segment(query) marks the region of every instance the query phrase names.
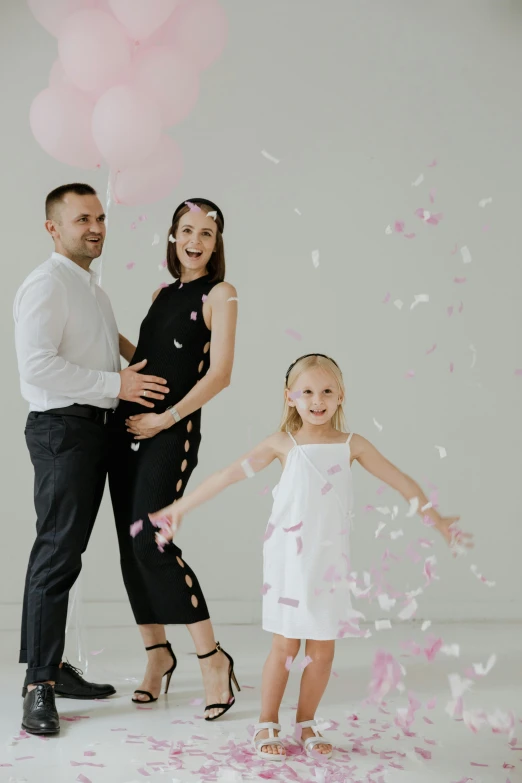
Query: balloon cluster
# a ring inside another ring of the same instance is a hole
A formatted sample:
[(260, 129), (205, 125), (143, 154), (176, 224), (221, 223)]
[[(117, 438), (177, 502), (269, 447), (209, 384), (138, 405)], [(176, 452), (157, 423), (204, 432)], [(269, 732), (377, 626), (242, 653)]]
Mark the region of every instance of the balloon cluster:
[(46, 152), (61, 162), (85, 169), (99, 168), (104, 160), (110, 168), (111, 188), (115, 202), (130, 205), (149, 203), (167, 196), (179, 180), (182, 169), (182, 155), (178, 145), (164, 130), (186, 118), (197, 102), (201, 72), (221, 54), (225, 44), (227, 29), (226, 17), (217, 0), (28, 0), (29, 7), (38, 21), (58, 39), (59, 58), (52, 67), (48, 87), (35, 97), (30, 110), (31, 129), (37, 141)]

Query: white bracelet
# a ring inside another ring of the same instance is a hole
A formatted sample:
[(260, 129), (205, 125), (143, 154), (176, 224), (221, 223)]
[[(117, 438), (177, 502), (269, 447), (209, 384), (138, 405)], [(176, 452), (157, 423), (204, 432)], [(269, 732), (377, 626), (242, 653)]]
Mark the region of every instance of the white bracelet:
[(181, 418), (177, 410), (174, 406), (169, 406), (166, 410), (169, 412), (176, 423), (180, 421), (182, 419)]

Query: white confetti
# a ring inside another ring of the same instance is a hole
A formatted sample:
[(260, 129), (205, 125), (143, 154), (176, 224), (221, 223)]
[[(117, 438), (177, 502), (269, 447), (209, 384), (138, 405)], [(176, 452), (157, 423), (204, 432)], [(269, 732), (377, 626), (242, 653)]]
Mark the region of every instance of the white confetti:
[(376, 507), (376, 510), (379, 514), (388, 515), (391, 513), (389, 507)]
[(429, 509), (433, 507), (433, 505), (431, 501), (430, 501), (421, 508), (421, 511), (424, 511)]
[(477, 350), (473, 344), (470, 344), (469, 347), (473, 355), (472, 362), (470, 366), (471, 369), (475, 366), (477, 358)]
[(294, 212), (300, 216), (302, 216), (302, 214), (298, 208), (294, 208)]
[(492, 197), (486, 197), (488, 198), (481, 199), (479, 202), (479, 207), (483, 208), (487, 205), (492, 203), (493, 199)]
[(131, 449), (136, 452), (138, 451), (140, 447), (140, 443), (139, 442), (137, 443), (131, 443)]
[(391, 531), (390, 535), (390, 539), (392, 540), (396, 540), (404, 535), (404, 531), (401, 529), (395, 531)]
[(384, 611), (388, 611), (395, 606), (396, 602), (396, 598), (390, 598), (387, 593), (382, 593), (378, 595), (378, 600), (380, 608)]
[(388, 225), (385, 230), (385, 234), (390, 235), (393, 233), (393, 229), (392, 229), (391, 225)]
[(176, 241), (176, 239), (171, 235), (173, 234), (169, 234), (169, 235), (168, 239), (170, 243), (175, 243)]
[(182, 344), (176, 341), (176, 339), (174, 339), (174, 346), (178, 349), (182, 348)]
[(207, 213), (207, 216), (214, 219), (215, 221), (217, 218), (217, 211), (211, 211)]
[(383, 430), (383, 425), (382, 425), (374, 418), (373, 417), (373, 422), (374, 424), (380, 432)]
[(463, 263), (467, 264), (472, 262), (472, 257), (469, 249), (466, 245), (461, 248), (461, 254), (463, 262)]
[(429, 621), (424, 621), (421, 627), (421, 631), (425, 632), (427, 629), (431, 627), (432, 623), (432, 622), (428, 620)]
[(398, 618), (405, 621), (411, 619), (417, 611), (418, 607), (417, 603), (414, 598), (410, 603), (406, 605), (398, 615)]
[(403, 306), (403, 303), (399, 298), (392, 303), (398, 308), (396, 309), (401, 310)]
[(392, 514), (391, 516), (392, 520), (396, 518), (397, 517), (399, 513), (399, 509), (397, 505), (394, 505), (392, 509)]
[(477, 675), (482, 676), (486, 676), (491, 670), (496, 663), (497, 658), (496, 654), (492, 654), (489, 658), (485, 666), (480, 663), (476, 663), (472, 664), (474, 670)]
[(377, 631), (382, 630), (387, 630), (392, 628), (391, 621), (389, 620), (378, 620), (376, 621), (375, 622), (375, 628)]
[(436, 446), (434, 447), (439, 451), (439, 455), (441, 459), (445, 458), (447, 456), (447, 452), (445, 448), (446, 447), (434, 445)]
[(241, 462), (241, 466), (247, 478), (252, 478), (255, 476), (255, 472), (250, 464), (249, 460), (247, 459), (246, 459)]
[(153, 238), (152, 245), (153, 246), (158, 245), (160, 241), (160, 237), (159, 234), (155, 233)]
[(227, 299), (227, 302), (231, 302), (234, 301), (239, 302), (238, 297), (231, 297)]
[(269, 153), (265, 150), (262, 150), (261, 153), (266, 159), (274, 163), (275, 164), (279, 164), (280, 160), (276, 158)]
[(375, 538), (378, 538), (382, 530), (386, 527), (386, 523), (382, 522), (380, 522), (378, 527), (376, 531), (375, 532)]
[(489, 587), (493, 587), (496, 585), (496, 581), (492, 581), (488, 580), (480, 573), (479, 573), (477, 565), (471, 564), (470, 569), (480, 581)]
[(421, 173), (413, 183), (412, 181), (412, 186), (414, 187), (418, 187), (424, 180), (424, 175)]
[(451, 645), (443, 645), (441, 648), (441, 652), (446, 655), (450, 657), (460, 657), (460, 644), (453, 644)]
[(313, 266), (316, 268), (320, 267), (319, 266), (319, 259), (320, 257), (319, 250), (315, 250), (313, 251), (312, 252), (312, 258)]
[(419, 498), (415, 497), (409, 500), (409, 509), (407, 513), (406, 512), (406, 517), (410, 518), (416, 516), (414, 515), (418, 512), (419, 506)]
[(410, 306), (410, 310), (413, 310), (418, 304), (423, 303), (428, 303), (429, 301), (429, 295), (427, 294), (417, 294), (419, 295), (414, 295), (414, 301)]

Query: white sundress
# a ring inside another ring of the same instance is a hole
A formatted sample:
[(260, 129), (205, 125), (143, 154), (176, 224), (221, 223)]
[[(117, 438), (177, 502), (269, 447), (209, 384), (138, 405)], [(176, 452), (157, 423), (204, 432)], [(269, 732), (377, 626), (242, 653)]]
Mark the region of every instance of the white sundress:
[(288, 638), (322, 640), (337, 639), (344, 623), (348, 623), (355, 613), (351, 605), (349, 585), (349, 540), (353, 503), (352, 476), (350, 464), (350, 435), (345, 442), (298, 445), (293, 437), (288, 433), (294, 444), (289, 453), (279, 482), (273, 491), (274, 503), (265, 536), (263, 559), (263, 629)]

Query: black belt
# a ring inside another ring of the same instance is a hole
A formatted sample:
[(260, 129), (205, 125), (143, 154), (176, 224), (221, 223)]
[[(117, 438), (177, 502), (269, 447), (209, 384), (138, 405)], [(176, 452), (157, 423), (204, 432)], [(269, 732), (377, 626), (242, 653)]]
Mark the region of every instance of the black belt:
[(60, 408), (51, 409), (39, 412), (32, 412), (38, 415), (43, 414), (51, 414), (69, 416), (74, 416), (93, 420), (105, 425), (108, 420), (109, 414), (113, 413), (113, 409), (103, 409), (95, 406), (87, 405), (73, 404), (73, 405)]

